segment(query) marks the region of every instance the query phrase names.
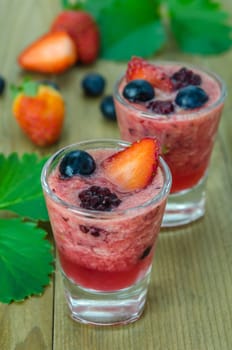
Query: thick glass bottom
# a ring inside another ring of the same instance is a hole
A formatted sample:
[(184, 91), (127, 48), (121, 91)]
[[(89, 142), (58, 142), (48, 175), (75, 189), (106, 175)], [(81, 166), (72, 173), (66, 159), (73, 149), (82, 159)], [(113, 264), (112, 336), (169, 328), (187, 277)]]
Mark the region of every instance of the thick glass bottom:
[(207, 176), (203, 176), (205, 177), (195, 186), (190, 189), (169, 195), (161, 227), (172, 227), (179, 226), (190, 223), (197, 220), (204, 215), (205, 211), (205, 194), (206, 180)]
[(137, 321), (142, 314), (146, 301), (148, 287), (150, 279), (150, 269), (146, 276), (139, 282), (127, 288), (113, 292), (96, 291), (94, 290), (83, 288), (81, 286), (77, 285), (67, 278), (67, 276), (63, 274), (63, 281), (65, 290), (65, 294), (68, 304), (70, 312), (70, 316), (76, 321), (87, 324), (100, 325), (113, 325), (126, 324)]

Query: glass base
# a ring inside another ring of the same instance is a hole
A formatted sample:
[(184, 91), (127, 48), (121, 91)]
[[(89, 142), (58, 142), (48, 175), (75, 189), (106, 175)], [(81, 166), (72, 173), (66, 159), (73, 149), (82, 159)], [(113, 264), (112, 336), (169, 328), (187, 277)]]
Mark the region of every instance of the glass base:
[(169, 195), (161, 227), (172, 227), (179, 226), (190, 223), (198, 219), (204, 215), (205, 211), (205, 195), (206, 179), (206, 175), (197, 185), (190, 189), (186, 190), (173, 194)]
[(150, 270), (144, 279), (132, 286), (115, 292), (104, 292), (83, 288), (75, 284), (71, 281), (63, 274), (63, 281), (65, 290), (65, 294), (70, 311), (70, 315), (74, 320), (84, 324), (103, 325), (115, 325), (131, 323), (139, 319), (143, 312), (146, 301), (147, 292), (150, 279)]

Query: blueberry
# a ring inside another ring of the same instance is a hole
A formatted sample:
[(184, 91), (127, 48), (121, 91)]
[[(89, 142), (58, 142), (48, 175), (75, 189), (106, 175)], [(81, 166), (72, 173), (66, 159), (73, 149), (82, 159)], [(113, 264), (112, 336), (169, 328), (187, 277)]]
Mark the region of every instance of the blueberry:
[(59, 85), (55, 82), (54, 81), (45, 79), (46, 80), (40, 80), (39, 83), (45, 85), (50, 86), (56, 90), (58, 90), (59, 92), (60, 88)]
[(0, 78), (0, 95), (2, 95), (4, 91), (5, 87), (5, 80), (1, 75)]
[(95, 170), (96, 169), (96, 165), (94, 160), (90, 154), (85, 151), (81, 150), (77, 150), (69, 152), (65, 155), (60, 164), (59, 167), (60, 174), (64, 177), (71, 177), (77, 174), (82, 175), (88, 175), (92, 174)]
[(116, 119), (116, 114), (114, 101), (112, 95), (110, 95), (103, 98), (100, 104), (100, 109), (104, 117), (109, 120), (115, 121)]
[(200, 107), (205, 103), (207, 102), (209, 97), (203, 89), (197, 86), (190, 85), (181, 89), (180, 89), (175, 99), (176, 104), (182, 108), (185, 109), (192, 109)]
[(105, 87), (105, 80), (102, 75), (101, 75), (97, 73), (90, 73), (83, 78), (82, 83), (82, 87), (86, 95), (92, 97), (99, 96), (102, 94)]
[(123, 96), (128, 100), (132, 102), (144, 102), (152, 99), (155, 95), (153, 86), (147, 81), (142, 79), (137, 79), (139, 80), (133, 80), (131, 81), (124, 87), (123, 92)]

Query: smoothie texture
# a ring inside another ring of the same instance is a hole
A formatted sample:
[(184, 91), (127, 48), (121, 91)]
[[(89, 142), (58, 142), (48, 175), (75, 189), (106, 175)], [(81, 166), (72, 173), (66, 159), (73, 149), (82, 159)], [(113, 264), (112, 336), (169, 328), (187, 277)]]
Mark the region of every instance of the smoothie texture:
[[(180, 63), (171, 62), (153, 63), (144, 63), (144, 67), (141, 59), (140, 63), (135, 75), (130, 66), (123, 78), (116, 84), (114, 96), (115, 98), (115, 105), (121, 137), (126, 140), (133, 141), (146, 136), (156, 137), (160, 141), (163, 157), (170, 167), (173, 179), (171, 193), (178, 192), (195, 186), (206, 173), (209, 163), (224, 103), (225, 93), (225, 87), (218, 77), (212, 74), (191, 66)], [(136, 100), (131, 100), (124, 97), (123, 93), (128, 82), (128, 70), (131, 75), (129, 79), (138, 79), (150, 80), (154, 90), (154, 96), (146, 101)], [(146, 71), (146, 65), (154, 67), (164, 75), (159, 81), (152, 81), (152, 69), (149, 75)], [(191, 96), (187, 95), (188, 89), (194, 92)], [(184, 97), (180, 95), (186, 94)], [(165, 81), (166, 85), (162, 82)]]
[[(93, 173), (86, 175), (75, 174), (74, 176), (66, 177), (62, 176), (60, 169), (61, 159), (49, 175), (48, 180), (50, 195), (45, 192), (46, 202), (58, 251), (61, 267), (65, 275), (75, 283), (85, 288), (102, 291), (113, 291), (125, 288), (141, 280), (150, 270), (157, 237), (159, 232), (168, 193), (162, 194), (165, 180), (161, 162), (157, 167), (147, 186), (130, 191), (120, 186), (109, 176), (108, 165), (105, 167), (105, 160), (111, 159), (120, 150), (111, 148), (88, 149), (88, 153), (94, 161), (95, 167)], [(96, 210), (100, 196), (110, 196), (113, 205), (107, 209)]]

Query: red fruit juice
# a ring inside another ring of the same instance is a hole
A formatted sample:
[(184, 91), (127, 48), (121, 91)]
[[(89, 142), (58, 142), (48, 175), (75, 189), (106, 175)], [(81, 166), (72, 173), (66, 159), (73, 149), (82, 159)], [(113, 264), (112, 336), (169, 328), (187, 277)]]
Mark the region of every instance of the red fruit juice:
[[(115, 94), (115, 104), (118, 123), (122, 139), (130, 141), (134, 141), (143, 137), (150, 136), (156, 137), (160, 141), (163, 157), (169, 166), (172, 174), (172, 184), (171, 193), (191, 188), (197, 184), (207, 171), (224, 103), (225, 93), (225, 88), (219, 78), (211, 74), (195, 68), (187, 66), (187, 68), (200, 76), (202, 81), (200, 87), (205, 90), (209, 98), (208, 100), (202, 107), (188, 110), (175, 106), (175, 112), (165, 115), (154, 113), (146, 107), (145, 103), (132, 103), (125, 99), (122, 95), (123, 88), (126, 84), (125, 78), (122, 78), (116, 87)], [(178, 90), (168, 93), (155, 88), (155, 100), (169, 100), (174, 101)], [(161, 63), (157, 64), (164, 69), (166, 73), (170, 76), (181, 68), (187, 65), (181, 64)]]
[[(157, 237), (159, 232), (168, 193), (161, 195), (164, 185), (164, 177), (163, 170), (159, 166), (152, 183), (142, 190), (131, 192), (122, 192), (106, 179), (101, 163), (104, 159), (113, 153), (112, 149), (87, 151), (94, 157), (97, 166), (93, 175), (85, 176), (76, 175), (68, 179), (61, 179), (57, 166), (49, 176), (48, 183), (55, 199), (45, 193), (45, 196), (62, 270), (67, 277), (81, 287), (99, 291), (116, 291), (130, 286), (144, 278), (150, 270)], [(92, 185), (107, 187), (121, 199), (121, 204), (110, 212), (99, 212), (91, 214), (91, 210), (84, 210), (80, 208), (80, 201), (77, 195), (82, 191)], [(160, 198), (154, 201), (151, 200), (160, 194)]]

